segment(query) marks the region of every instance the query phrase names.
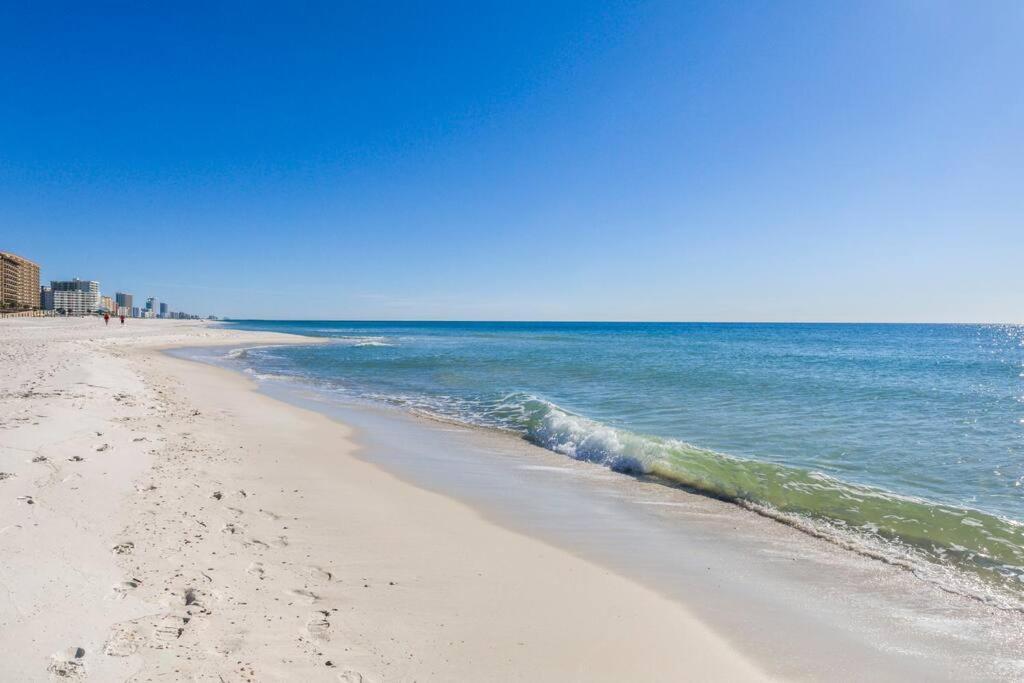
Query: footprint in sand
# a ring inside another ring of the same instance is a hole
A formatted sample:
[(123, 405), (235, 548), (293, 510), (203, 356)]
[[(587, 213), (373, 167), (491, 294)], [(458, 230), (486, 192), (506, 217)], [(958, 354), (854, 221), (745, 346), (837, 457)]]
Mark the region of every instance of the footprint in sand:
[(185, 631), (185, 627), (191, 618), (169, 614), (161, 617), (154, 627), (152, 639), (150, 644), (157, 649), (162, 649), (167, 647), (175, 641), (181, 638)]
[(185, 590), (183, 596), (184, 604), (187, 606), (191, 606), (195, 605), (202, 607), (200, 600), (201, 592), (197, 589), (189, 587)]
[(134, 542), (124, 542), (114, 546), (112, 549), (112, 553), (119, 555), (131, 554), (134, 549)]
[(322, 641), (326, 641), (330, 639), (330, 624), (329, 620), (330, 612), (326, 610), (322, 610), (313, 614), (307, 623), (306, 629), (310, 636), (315, 640)]
[(250, 547), (254, 547), (260, 550), (268, 550), (269, 546), (264, 542), (258, 539), (251, 539), (243, 543), (243, 546), (248, 548)]
[(104, 653), (109, 656), (120, 657), (125, 657), (130, 656), (138, 650), (142, 643), (143, 639), (133, 625), (128, 624), (116, 627), (113, 633), (104, 646)]
[(113, 590), (116, 596), (123, 599), (129, 592), (139, 587), (142, 582), (138, 579), (132, 578), (125, 581), (120, 584), (113, 587)]
[(311, 578), (318, 581), (329, 582), (333, 578), (333, 574), (331, 572), (316, 566), (309, 566), (305, 568), (306, 574)]
[(255, 576), (261, 580), (265, 578), (265, 571), (261, 562), (252, 562), (246, 570), (248, 574)]
[(51, 664), (46, 668), (52, 675), (60, 678), (73, 679), (85, 678), (85, 665), (84, 663), (85, 651), (82, 647), (72, 647), (64, 651), (53, 655)]
[(289, 589), (284, 592), (292, 597), (307, 603), (308, 604), (313, 604), (319, 599), (318, 595), (310, 591), (303, 589)]

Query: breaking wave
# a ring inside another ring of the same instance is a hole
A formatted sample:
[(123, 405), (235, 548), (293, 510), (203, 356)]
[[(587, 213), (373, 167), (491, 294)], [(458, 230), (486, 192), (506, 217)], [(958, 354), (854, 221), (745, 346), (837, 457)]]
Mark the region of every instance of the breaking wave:
[(474, 402), (403, 397), (373, 397), (443, 419), (515, 432), (534, 444), (575, 459), (600, 464), (618, 472), (649, 477), (738, 505), (861, 553), (904, 568), (944, 588), (1004, 609), (1024, 610), (1024, 525), (989, 513), (896, 494), (878, 488), (846, 482), (822, 473), (719, 453), (678, 440), (634, 433), (595, 421), (528, 394), (511, 394), (494, 401)]

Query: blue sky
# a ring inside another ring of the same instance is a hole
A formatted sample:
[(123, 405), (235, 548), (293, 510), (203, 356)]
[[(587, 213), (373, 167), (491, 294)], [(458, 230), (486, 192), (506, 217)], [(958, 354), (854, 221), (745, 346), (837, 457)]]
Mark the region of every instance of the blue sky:
[(177, 309), (242, 317), (435, 319), (1024, 321), (1024, 4), (1017, 2), (756, 2), (372, 3), (98, 4), (2, 3), (0, 22), (0, 247), (40, 261), (44, 279), (76, 276), (100, 280), (103, 290), (158, 297)]

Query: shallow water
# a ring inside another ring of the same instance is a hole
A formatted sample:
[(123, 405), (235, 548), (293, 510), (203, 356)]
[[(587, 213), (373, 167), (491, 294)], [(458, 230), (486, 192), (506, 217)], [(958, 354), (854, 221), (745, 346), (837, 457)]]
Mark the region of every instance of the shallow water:
[(1008, 609), (1024, 606), (1024, 329), (1016, 326), (911, 325), (242, 322), (240, 327), (328, 337), (334, 342), (324, 346), (252, 349), (235, 354), (234, 362), (258, 375), (295, 377), (350, 399), (375, 402), (464, 424), (504, 429), (556, 453), (605, 465), (614, 471), (646, 474), (755, 509), (778, 520), (913, 570), (919, 577)]

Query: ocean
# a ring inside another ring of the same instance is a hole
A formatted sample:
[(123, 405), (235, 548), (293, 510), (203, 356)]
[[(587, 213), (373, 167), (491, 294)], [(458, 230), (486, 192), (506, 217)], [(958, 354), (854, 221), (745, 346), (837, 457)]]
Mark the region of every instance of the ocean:
[(249, 348), (231, 351), (227, 361), (258, 377), (284, 377), (328, 394), (485, 430), (500, 430), (567, 457), (596, 463), (650, 484), (675, 486), (734, 503), (850, 549), (908, 569), (921, 578), (1005, 609), (1022, 610), (1024, 599), (1024, 327), (1000, 325), (557, 323), (236, 321), (239, 328), (327, 337), (331, 343), (313, 346)]

